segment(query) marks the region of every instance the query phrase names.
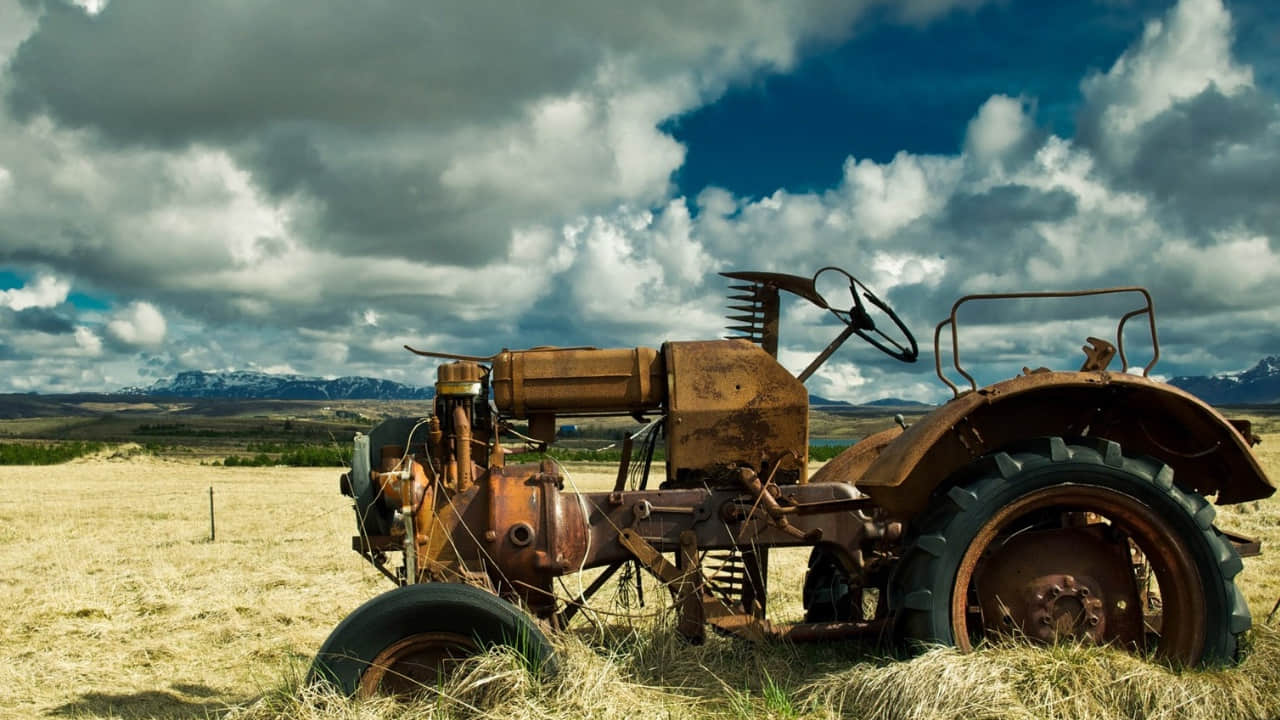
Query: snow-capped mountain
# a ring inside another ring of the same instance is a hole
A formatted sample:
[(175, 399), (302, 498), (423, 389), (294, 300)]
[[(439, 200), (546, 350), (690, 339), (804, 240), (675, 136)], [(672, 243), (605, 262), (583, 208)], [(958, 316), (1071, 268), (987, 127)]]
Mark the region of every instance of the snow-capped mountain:
[[(157, 397), (324, 400), (328, 399), (418, 400), (434, 398), (434, 388), (411, 386), (387, 380), (362, 377), (344, 377), (328, 380), (316, 377), (268, 374), (249, 371), (221, 372), (186, 371), (168, 379), (158, 380), (150, 386), (125, 388), (122, 392), (131, 395)], [(1243, 372), (1210, 376), (1178, 376), (1169, 380), (1170, 384), (1188, 391), (1213, 405), (1280, 403), (1280, 355), (1261, 359), (1256, 366)], [(822, 404), (848, 404), (813, 396), (810, 400)], [(870, 404), (888, 404), (889, 400)]]
[(1256, 366), (1246, 371), (1209, 377), (1197, 376), (1181, 376), (1170, 379), (1169, 383), (1190, 392), (1211, 404), (1259, 404), (1280, 402), (1280, 356), (1271, 356), (1261, 359)]
[(294, 375), (278, 375), (247, 371), (220, 372), (188, 371), (180, 373), (173, 378), (159, 380), (148, 387), (134, 387), (123, 390), (126, 394), (161, 397), (252, 399), (327, 400), (347, 399), (408, 400), (430, 399), (435, 395), (432, 387), (416, 387), (381, 379), (361, 377), (343, 377), (332, 379)]

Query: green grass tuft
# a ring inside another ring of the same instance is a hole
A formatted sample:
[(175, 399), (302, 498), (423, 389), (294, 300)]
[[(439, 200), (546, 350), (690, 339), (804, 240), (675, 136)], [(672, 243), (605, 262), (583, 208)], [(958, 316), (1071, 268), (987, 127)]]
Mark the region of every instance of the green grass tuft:
[(350, 458), (350, 451), (336, 446), (287, 446), (273, 455), (263, 451), (249, 457), (235, 455), (226, 457), (222, 462), (223, 467), (267, 467), (274, 466), (305, 467), (335, 467), (348, 465)]
[(74, 459), (102, 451), (106, 445), (102, 443), (77, 441), (45, 444), (26, 444), (8, 443), (0, 444), (0, 465), (50, 465), (64, 463)]

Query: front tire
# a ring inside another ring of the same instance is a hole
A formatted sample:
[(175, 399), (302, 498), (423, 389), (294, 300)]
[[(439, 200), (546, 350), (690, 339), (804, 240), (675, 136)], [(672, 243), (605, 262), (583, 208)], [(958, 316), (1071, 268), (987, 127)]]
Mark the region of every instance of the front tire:
[(833, 551), (818, 545), (811, 552), (802, 591), (802, 603), (805, 610), (804, 622), (808, 623), (843, 622), (861, 619), (861, 609), (860, 602), (855, 608), (854, 591), (850, 575)]
[[(1243, 565), (1233, 546), (1213, 526), (1214, 510), (1203, 497), (1174, 486), (1172, 469), (1153, 459), (1126, 457), (1116, 442), (1089, 439), (1072, 444), (1050, 437), (1030, 451), (993, 454), (984, 460), (984, 472), (941, 493), (919, 522), (892, 582), (891, 607), (895, 610), (899, 636), (912, 642), (951, 644), (967, 650), (986, 637), (1008, 633), (1046, 640), (1069, 639), (1115, 644), (1155, 653), (1180, 665), (1229, 663), (1236, 657), (1237, 637), (1252, 625), (1248, 608), (1233, 579)], [(1140, 582), (1150, 576), (1159, 586), (1159, 607)]]
[(328, 682), (345, 695), (408, 695), (436, 686), (451, 664), (496, 645), (515, 647), (534, 672), (552, 672), (552, 648), (529, 614), (480, 588), (454, 583), (427, 583), (402, 586), (373, 598), (352, 612), (335, 628), (319, 650), (310, 671), (308, 682)]

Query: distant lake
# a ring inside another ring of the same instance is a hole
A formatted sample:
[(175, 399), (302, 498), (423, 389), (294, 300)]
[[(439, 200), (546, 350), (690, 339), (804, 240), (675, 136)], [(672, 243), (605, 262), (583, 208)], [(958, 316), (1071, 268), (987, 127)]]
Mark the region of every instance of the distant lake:
[(857, 443), (860, 439), (838, 438), (821, 438), (809, 437), (809, 446), (830, 447), (850, 446)]

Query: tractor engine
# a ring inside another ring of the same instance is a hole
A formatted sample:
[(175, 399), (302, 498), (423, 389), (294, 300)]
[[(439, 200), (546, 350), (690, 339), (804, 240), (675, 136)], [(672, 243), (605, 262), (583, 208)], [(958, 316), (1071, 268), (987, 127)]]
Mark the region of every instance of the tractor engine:
[(504, 351), (493, 359), (492, 382), (495, 407), (502, 417), (528, 421), (531, 436), (539, 441), (552, 442), (557, 416), (625, 415), (642, 420), (647, 414), (660, 414), (666, 437), (668, 487), (720, 486), (734, 482), (726, 477), (729, 467), (748, 467), (783, 484), (804, 481), (807, 452), (807, 394), (803, 385), (758, 346), (742, 339), (701, 342), (667, 342), (659, 352), (649, 348), (617, 349), (571, 349), (539, 348), (522, 351)]
[[(739, 339), (702, 342), (668, 342), (660, 349), (538, 348), (497, 353), (485, 364), (469, 358), (439, 365), (433, 415), (422, 420), (389, 420), (358, 439), (351, 473), (344, 476), (343, 491), (355, 497), (362, 535), (353, 539), (358, 549), (395, 580), (467, 582), (522, 596), (536, 610), (541, 589), (550, 597), (550, 577), (607, 561), (611, 544), (621, 558), (629, 551), (598, 527), (601, 512), (588, 509), (602, 505), (589, 494), (564, 493), (564, 480), (553, 461), (507, 466), (502, 434), (545, 445), (555, 438), (557, 417), (631, 416), (666, 434), (666, 481), (660, 489), (688, 507), (706, 503), (703, 517), (713, 512), (708, 492), (719, 488), (726, 497), (806, 482), (808, 402), (805, 387), (756, 344)], [(404, 550), (405, 565), (394, 576), (382, 565), (386, 550)], [(621, 481), (609, 501), (616, 508), (625, 488)], [(624, 445), (624, 466), (630, 459), (630, 442)], [(833, 498), (814, 487), (819, 501)], [(512, 427), (512, 421), (527, 421), (527, 429)], [(631, 503), (619, 512), (635, 514)], [(795, 540), (805, 535), (791, 527)], [(368, 470), (359, 460), (368, 454)]]
[[(389, 444), (372, 443), (385, 462), (412, 455), (424, 464), (425, 475), (440, 474), (446, 486), (464, 491), (489, 468), (504, 466), (499, 428), (505, 428), (524, 440), (545, 445), (555, 441), (557, 417), (630, 416), (643, 423), (653, 415), (666, 436), (666, 487), (737, 486), (732, 471), (745, 466), (784, 485), (806, 481), (808, 397), (803, 385), (757, 346), (741, 339), (700, 342), (668, 342), (658, 351), (651, 349), (538, 348), (518, 351), (505, 350), (493, 357), (491, 368), (466, 359), (439, 366), (434, 413), (416, 429), (406, 452), (407, 429), (402, 424), (374, 431)], [(510, 420), (527, 421), (527, 432), (515, 433)]]

